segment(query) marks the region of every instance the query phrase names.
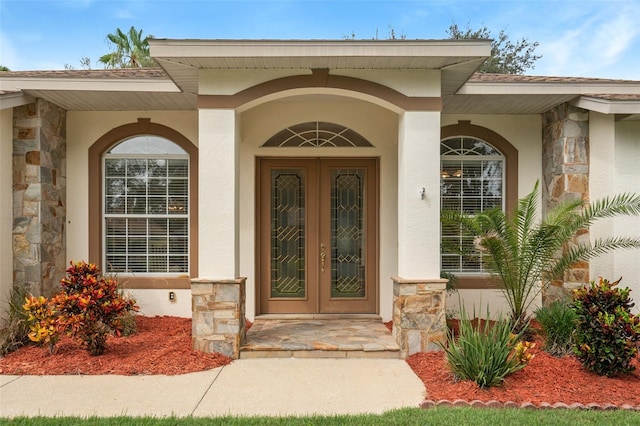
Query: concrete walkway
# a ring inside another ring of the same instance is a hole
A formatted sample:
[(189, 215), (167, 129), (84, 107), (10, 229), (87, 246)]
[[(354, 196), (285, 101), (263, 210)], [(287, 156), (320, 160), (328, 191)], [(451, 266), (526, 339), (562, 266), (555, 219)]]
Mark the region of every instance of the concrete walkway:
[(258, 415), (278, 416), (284, 415), (381, 413), (394, 408), (417, 407), (425, 398), (425, 387), (403, 359), (318, 359), (284, 358), (280, 359), (248, 359), (238, 360), (227, 366), (203, 372), (172, 376), (19, 376), (0, 375), (0, 417), (29, 416), (99, 416), (103, 417), (123, 415), (134, 416), (195, 416), (199, 417), (229, 415), (245, 416)]

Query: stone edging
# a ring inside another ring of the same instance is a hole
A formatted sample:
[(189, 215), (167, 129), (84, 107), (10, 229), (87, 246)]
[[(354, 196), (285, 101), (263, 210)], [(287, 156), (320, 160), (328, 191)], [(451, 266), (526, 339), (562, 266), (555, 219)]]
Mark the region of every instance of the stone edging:
[(439, 400), (437, 401), (426, 399), (418, 407), (425, 409), (440, 407), (465, 407), (488, 408), (512, 408), (535, 409), (577, 409), (600, 410), (621, 410), (640, 411), (640, 405), (636, 406), (628, 404), (617, 405), (608, 403), (604, 404), (592, 403), (585, 404), (577, 403), (567, 404), (559, 402), (552, 404), (547, 402), (543, 402), (537, 405), (531, 402), (525, 402), (519, 403), (512, 401), (508, 401), (503, 403), (496, 400), (483, 401), (479, 400), (474, 400), (470, 401), (458, 399), (452, 401), (448, 400)]

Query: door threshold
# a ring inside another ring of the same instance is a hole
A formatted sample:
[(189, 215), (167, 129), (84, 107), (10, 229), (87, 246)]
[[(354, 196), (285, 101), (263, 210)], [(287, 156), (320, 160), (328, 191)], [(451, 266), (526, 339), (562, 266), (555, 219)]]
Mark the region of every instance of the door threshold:
[(381, 316), (377, 314), (262, 314), (255, 317), (256, 320), (327, 320), (350, 319), (377, 320), (381, 322)]

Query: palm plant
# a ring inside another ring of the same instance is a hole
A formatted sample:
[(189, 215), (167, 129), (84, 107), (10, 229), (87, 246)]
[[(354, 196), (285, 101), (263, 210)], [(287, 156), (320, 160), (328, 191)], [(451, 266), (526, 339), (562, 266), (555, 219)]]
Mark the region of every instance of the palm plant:
[(151, 58), (148, 41), (151, 36), (142, 37), (142, 30), (137, 31), (133, 25), (126, 35), (120, 28), (117, 28), (115, 33), (106, 35), (108, 40), (115, 48), (115, 50), (100, 57), (98, 61), (105, 64), (105, 68), (129, 68), (155, 66), (155, 61)]
[(541, 221), (536, 222), (536, 213), (539, 196), (539, 182), (535, 183), (533, 191), (519, 201), (516, 210), (508, 214), (498, 207), (472, 216), (453, 211), (442, 211), (441, 218), (444, 225), (460, 226), (464, 234), (474, 237), (475, 248), (481, 252), (485, 269), (497, 277), (510, 309), (511, 320), (517, 329), (527, 324), (527, 311), (536, 296), (547, 287), (552, 280), (562, 276), (575, 262), (587, 260), (618, 249), (640, 248), (640, 238), (616, 237), (597, 239), (592, 242), (571, 242), (572, 237), (585, 230), (598, 219), (622, 215), (640, 215), (640, 195), (630, 194), (621, 194), (589, 204), (579, 200), (568, 200), (551, 209)]

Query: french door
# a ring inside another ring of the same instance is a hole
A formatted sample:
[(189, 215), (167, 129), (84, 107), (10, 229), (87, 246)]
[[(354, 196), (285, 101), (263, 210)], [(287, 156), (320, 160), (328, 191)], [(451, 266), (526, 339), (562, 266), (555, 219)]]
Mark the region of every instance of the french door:
[(377, 201), (378, 189), (378, 164), (376, 159), (259, 159), (257, 164), (258, 188), (258, 285), (260, 313), (375, 313), (377, 309), (378, 233)]

